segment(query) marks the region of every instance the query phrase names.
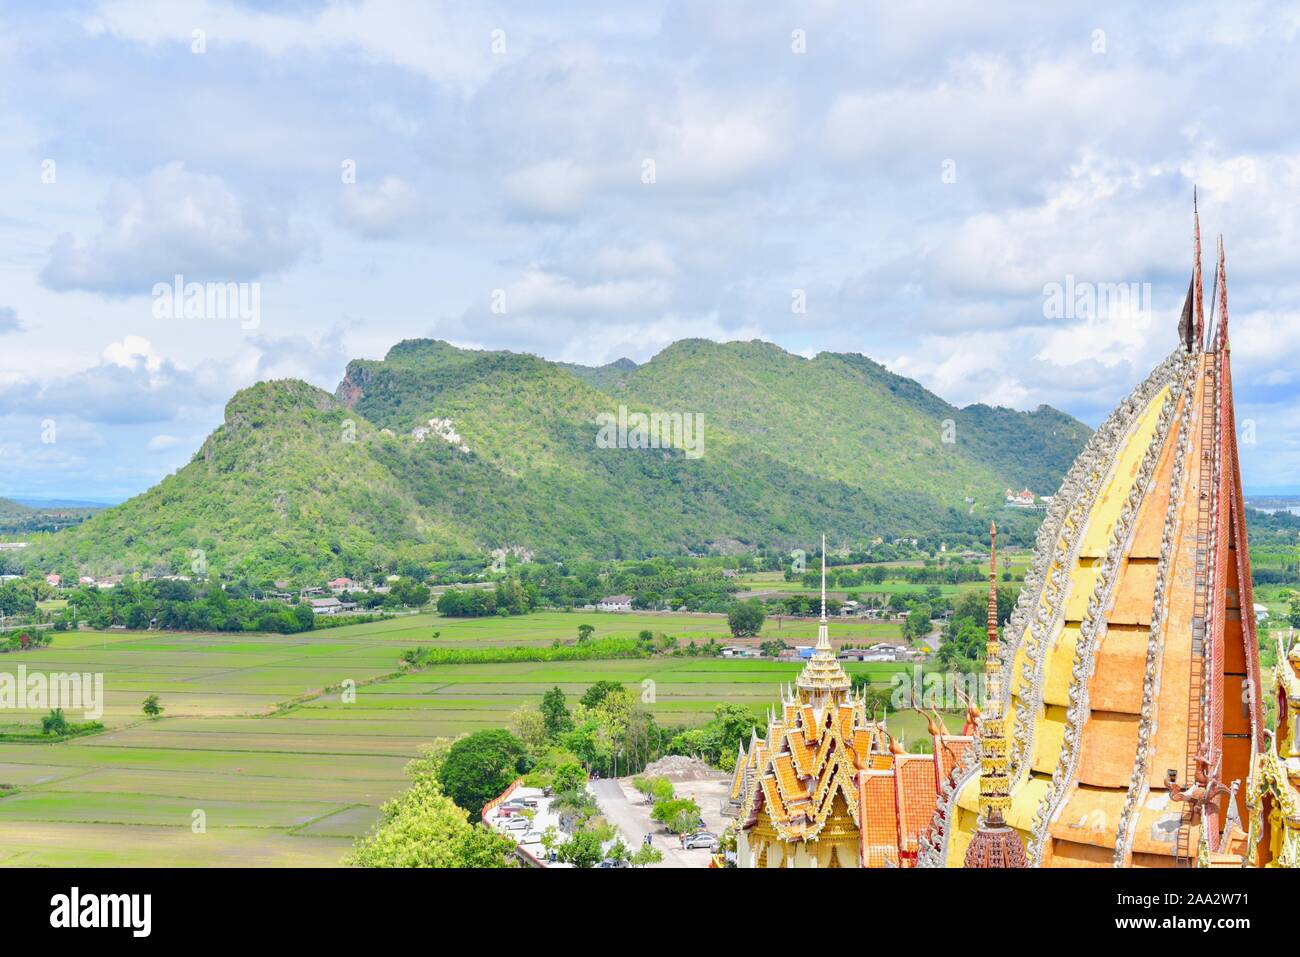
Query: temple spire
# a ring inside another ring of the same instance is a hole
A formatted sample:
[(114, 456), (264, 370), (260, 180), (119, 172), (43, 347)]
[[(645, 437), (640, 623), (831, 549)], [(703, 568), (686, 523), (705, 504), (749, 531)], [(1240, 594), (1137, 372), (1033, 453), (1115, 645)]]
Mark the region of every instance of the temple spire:
[(998, 610), (996, 586), (996, 524), (991, 522), (991, 539), (987, 628), (987, 648), (985, 666), (987, 707), (980, 730), (980, 769), (979, 824), (966, 853), (965, 866), (979, 868), (1018, 868), (1028, 866), (1025, 849), (1018, 832), (1005, 824), (1003, 814), (1010, 806), (1010, 787), (1008, 771), (1006, 729), (1001, 698), (1001, 657), (998, 630)]
[(1223, 238), (1221, 233), (1218, 238), (1218, 259), (1217, 270), (1218, 304), (1219, 319), (1216, 331), (1215, 351), (1228, 348), (1228, 309), (1226, 283), (1226, 270)]
[(832, 650), (829, 640), (828, 629), (828, 621), (826, 611), (826, 553), (825, 534), (822, 539), (821, 574), (821, 607), (819, 623), (818, 637), (815, 650), (821, 652), (828, 652)]
[(823, 534), (822, 538), (821, 561), (821, 610), (820, 621), (824, 623), (827, 621), (826, 615), (826, 550), (825, 535)]
[(808, 701), (807, 695), (815, 695), (815, 704), (820, 707), (826, 693), (833, 693), (835, 700), (841, 700), (851, 689), (851, 680), (843, 670), (836, 657), (830, 642), (826, 606), (826, 559), (825, 536), (822, 537), (821, 610), (817, 641), (813, 653), (795, 685), (801, 693), (801, 700)]
[(1194, 267), (1193, 282), (1195, 302), (1195, 337), (1196, 351), (1203, 349), (1204, 331), (1203, 284), (1201, 238), (1196, 188), (1194, 184)]

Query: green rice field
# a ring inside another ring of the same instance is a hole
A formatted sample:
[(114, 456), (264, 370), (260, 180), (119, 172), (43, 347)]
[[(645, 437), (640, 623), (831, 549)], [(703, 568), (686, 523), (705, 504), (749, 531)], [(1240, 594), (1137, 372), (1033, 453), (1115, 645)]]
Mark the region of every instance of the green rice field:
[[(432, 738), (505, 725), (512, 710), (558, 684), (575, 702), (588, 685), (604, 678), (637, 688), (665, 727), (703, 722), (722, 701), (764, 709), (777, 700), (779, 684), (794, 679), (801, 666), (765, 661), (680, 657), (602, 661), (437, 665), (417, 673), (397, 674), (399, 653), (417, 645), (545, 645), (575, 636), (578, 624), (591, 623), (599, 636), (662, 631), (687, 641), (729, 640), (723, 616), (647, 614), (540, 613), (519, 618), (451, 619), (422, 615), (288, 636), (108, 632), (59, 634), (50, 648), (0, 656), (0, 671), (104, 673), (104, 732), (56, 743), (0, 742), (0, 865), (334, 866), (376, 819), (379, 806), (407, 784), (402, 767)], [(896, 625), (832, 622), (833, 637), (843, 640), (898, 637)], [(768, 624), (764, 632), (801, 643), (814, 638), (816, 622)], [(148, 694), (157, 694), (165, 710), (159, 720), (145, 720), (139, 706)], [(920, 717), (904, 714), (891, 723), (908, 738), (920, 732)], [(39, 724), (40, 712), (8, 711), (3, 724)], [(850, 664), (888, 682), (894, 664)], [(355, 682), (355, 700), (347, 702), (338, 687)]]

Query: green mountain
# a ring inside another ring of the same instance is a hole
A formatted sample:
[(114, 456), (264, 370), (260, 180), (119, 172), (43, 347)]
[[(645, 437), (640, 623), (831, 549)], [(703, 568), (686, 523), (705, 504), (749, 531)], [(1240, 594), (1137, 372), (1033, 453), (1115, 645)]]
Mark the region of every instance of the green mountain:
[[(514, 548), (556, 557), (629, 557), (771, 547), (808, 547), (823, 530), (839, 545), (898, 535), (981, 536), (1008, 485), (1051, 493), (1089, 433), (1084, 425), (1048, 407), (1027, 413), (978, 406), (958, 409), (862, 356), (824, 353), (809, 361), (762, 342), (679, 341), (641, 366), (626, 360), (597, 368), (564, 366), (529, 355), (460, 349), (438, 340), (408, 340), (393, 347), (383, 361), (353, 360), (334, 396), (296, 380), (261, 383), (234, 396), (219, 427), (186, 466), (147, 492), (76, 527), (35, 541), (22, 560), (45, 567), (102, 574), (136, 568), (183, 569), (200, 560), (212, 568), (264, 577), (357, 573), (450, 557), (484, 558), (494, 548)], [(617, 416), (662, 412), (698, 424), (702, 444), (637, 448), (635, 422), (624, 448), (603, 424)], [(1009, 533), (1028, 539), (1038, 515), (1009, 514)]]

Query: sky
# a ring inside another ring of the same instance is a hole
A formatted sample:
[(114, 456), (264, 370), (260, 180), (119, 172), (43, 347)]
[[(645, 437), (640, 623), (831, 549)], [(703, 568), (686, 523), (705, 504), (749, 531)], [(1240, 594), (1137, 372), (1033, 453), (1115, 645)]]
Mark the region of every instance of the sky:
[[(766, 339), (809, 358), (821, 351), (862, 352), (957, 404), (1055, 405), (1093, 426), (1172, 349), (1192, 261), (1192, 189), (1198, 187), (1207, 257), (1224, 234), (1244, 483), (1254, 490), (1300, 487), (1300, 271), (1296, 268), (1300, 197), (1300, 8), (1293, 4), (1107, 4), (772, 2), (502, 3), (143, 0), (73, 3), (0, 3), (0, 497), (118, 500), (146, 489), (191, 459), (237, 389), (268, 378), (299, 377), (333, 392), (351, 358), (381, 358), (396, 341), (420, 336), (595, 365), (627, 356), (641, 363), (680, 338)], [(242, 291), (244, 313), (173, 302), (175, 278), (204, 292)], [(1087, 290), (1133, 290), (1093, 305)]]

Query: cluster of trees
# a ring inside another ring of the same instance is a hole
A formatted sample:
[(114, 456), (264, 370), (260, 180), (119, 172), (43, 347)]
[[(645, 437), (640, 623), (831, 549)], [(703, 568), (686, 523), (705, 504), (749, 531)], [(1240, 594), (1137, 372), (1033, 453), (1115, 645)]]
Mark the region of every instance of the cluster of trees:
[(248, 597), (241, 588), (230, 586), (225, 589), (216, 584), (198, 584), (185, 581), (160, 579), (141, 582), (127, 579), (112, 589), (81, 587), (69, 594), (67, 608), (56, 621), (56, 627), (73, 627), (82, 620), (94, 628), (102, 629), (117, 625), (142, 630), (154, 625), (168, 630), (296, 633), (312, 629), (315, 625), (315, 616), (309, 605), (261, 601)]
[[(953, 604), (953, 614), (946, 624), (942, 635), (938, 659), (947, 669), (971, 672), (982, 668), (986, 651), (987, 637), (988, 595), (982, 592), (971, 591), (960, 595)], [(1018, 595), (1018, 588), (997, 588), (998, 622), (1003, 626), (1009, 618)]]
[(702, 816), (697, 802), (692, 799), (677, 797), (672, 782), (662, 776), (650, 777), (642, 775), (633, 779), (633, 787), (652, 803), (651, 819), (663, 825), (670, 833), (679, 835), (692, 833), (702, 825)]
[(536, 585), (521, 583), (517, 578), (508, 578), (496, 583), (495, 588), (450, 588), (438, 598), (437, 607), (440, 614), (450, 617), (474, 617), (522, 615), (532, 611), (539, 605), (540, 593)]
[[(111, 589), (86, 585), (67, 593), (67, 607), (49, 616), (58, 631), (74, 628), (83, 622), (96, 629), (119, 626), (135, 630), (156, 627), (167, 630), (296, 633), (338, 622), (318, 619), (307, 602), (290, 603), (262, 598), (263, 590), (244, 582), (217, 583), (167, 579), (137, 580), (129, 577)], [(427, 587), (405, 579), (394, 583), (389, 594), (357, 593), (357, 601), (367, 607), (388, 608), (408, 603), (417, 607), (429, 601)], [(0, 587), (0, 602), (12, 602), (21, 611), (35, 608), (34, 601), (26, 596), (37, 594), (27, 589), (27, 580)], [(371, 617), (348, 617), (348, 622), (368, 621)]]
[(515, 711), (511, 720), (512, 730), (539, 754), (555, 748), (571, 755), (589, 772), (609, 776), (636, 772), (661, 755), (671, 734), (660, 727), (639, 698), (617, 681), (600, 681), (588, 688), (574, 708), (570, 710), (564, 691), (557, 686), (546, 692), (539, 707), (526, 705)]
[(501, 774), (510, 763), (514, 748), (510, 742), (494, 738), (481, 745), (464, 739), (453, 744), (444, 738), (425, 748), (421, 756), (406, 766), (412, 785), (382, 808), (381, 818), (373, 831), (358, 842), (346, 862), (363, 867), (499, 868), (509, 866), (514, 845), (510, 839), (486, 827), (446, 792), (442, 773), (454, 747), (461, 745), (452, 771), (447, 774), (454, 782), (465, 779), (465, 767), (481, 755), (488, 762), (483, 771), (485, 779)]
[(749, 709), (736, 704), (722, 704), (715, 709), (713, 718), (702, 725), (679, 732), (672, 737), (667, 746), (667, 753), (696, 757), (724, 770), (732, 770), (740, 746), (749, 741), (752, 732), (762, 727), (762, 721)]
[(621, 562), (580, 561), (571, 563), (539, 562), (516, 566), (515, 570), (525, 588), (536, 587), (539, 603), (552, 607), (572, 608), (595, 604), (603, 597), (613, 594), (630, 594), (635, 609), (683, 609), (692, 611), (727, 612), (734, 602), (733, 596), (740, 586), (722, 574), (724, 565), (718, 560), (678, 557)]
[(11, 632), (0, 634), (0, 652), (21, 651), (46, 646), (50, 644), (52, 636), (49, 630), (19, 629)]
[(33, 615), (37, 612), (37, 603), (51, 596), (54, 590), (43, 581), (30, 579), (22, 579), (0, 583), (0, 616), (9, 618)]

